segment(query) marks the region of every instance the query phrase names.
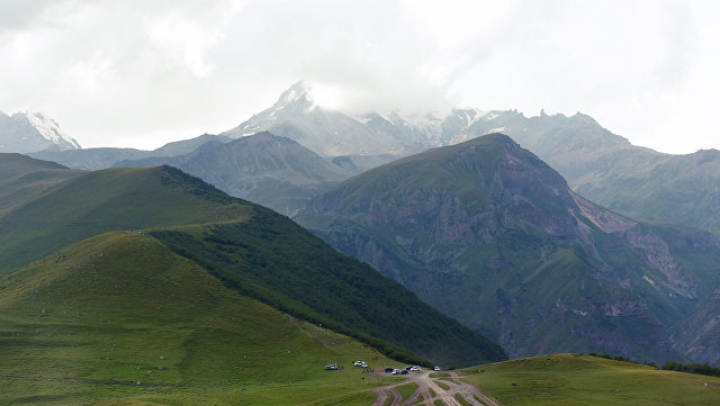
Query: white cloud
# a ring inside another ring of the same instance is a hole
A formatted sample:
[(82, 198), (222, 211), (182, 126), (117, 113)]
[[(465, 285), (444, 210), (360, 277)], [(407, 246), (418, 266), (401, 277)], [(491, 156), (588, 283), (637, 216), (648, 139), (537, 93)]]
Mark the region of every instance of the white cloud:
[(228, 129), (272, 103), (285, 88), (299, 79), (306, 79), (320, 87), (333, 104), (354, 111), (400, 107), (409, 110), (446, 108), (446, 101), (481, 108), (516, 108), (534, 115), (541, 109), (572, 114), (578, 110), (595, 116), (606, 127), (638, 143), (669, 151), (687, 152), (698, 147), (720, 147), (713, 137), (712, 109), (720, 92), (717, 77), (720, 34), (713, 19), (719, 8), (711, 1), (499, 1), (380, 1), (282, 0), (260, 1), (116, 1), (104, 0), (26, 1), (10, 0), (0, 3), (0, 50), (5, 58), (0, 70), (0, 110), (44, 110), (85, 146), (112, 145), (154, 147), (168, 141)]

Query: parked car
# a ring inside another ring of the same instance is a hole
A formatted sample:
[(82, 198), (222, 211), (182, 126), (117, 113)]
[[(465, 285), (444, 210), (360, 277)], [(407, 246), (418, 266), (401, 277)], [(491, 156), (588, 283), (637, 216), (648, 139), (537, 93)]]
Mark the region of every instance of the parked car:
[(337, 364), (333, 363), (325, 366), (325, 370), (336, 370), (341, 369)]
[(400, 371), (400, 374), (407, 374), (409, 373), (407, 369), (404, 369)]
[(397, 369), (393, 369), (392, 373), (393, 375), (397, 375), (401, 373), (401, 370)]
[(391, 367), (386, 367), (385, 370), (386, 373), (392, 373), (395, 369)]
[(441, 371), (441, 368), (440, 367), (436, 365), (437, 366), (434, 366), (433, 370), (436, 371)]
[(421, 368), (418, 366), (414, 366), (410, 368), (410, 371), (417, 372), (421, 371)]
[(354, 366), (358, 366), (363, 368), (367, 368), (368, 366), (368, 365), (365, 361), (359, 360), (353, 363)]

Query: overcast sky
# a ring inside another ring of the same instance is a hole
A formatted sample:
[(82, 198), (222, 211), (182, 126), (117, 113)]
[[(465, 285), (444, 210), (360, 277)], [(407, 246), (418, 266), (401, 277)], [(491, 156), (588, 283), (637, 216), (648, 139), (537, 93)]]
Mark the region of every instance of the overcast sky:
[(208, 1), (152, 0), (0, 0), (0, 109), (8, 114), (18, 111), (43, 111), (85, 147), (108, 146), (157, 147), (167, 142), (230, 129), (273, 103), (284, 89), (303, 78), (320, 89), (320, 104), (354, 111), (400, 108), (408, 110), (435, 109), (450, 105), (485, 109), (517, 109), (532, 117), (544, 108), (548, 114), (584, 112), (596, 118), (603, 126), (635, 143), (665, 152), (688, 153), (701, 148), (720, 148), (716, 114), (720, 98), (720, 1), (628, 0), (409, 1), (219, 0)]

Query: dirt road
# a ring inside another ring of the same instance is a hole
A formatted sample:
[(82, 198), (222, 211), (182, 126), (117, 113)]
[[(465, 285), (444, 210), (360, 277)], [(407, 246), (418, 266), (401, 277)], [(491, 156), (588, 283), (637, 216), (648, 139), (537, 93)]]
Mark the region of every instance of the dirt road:
[[(476, 387), (461, 380), (457, 373), (450, 372), (450, 378), (430, 378), (431, 370), (421, 372), (411, 372), (407, 380), (373, 389), (377, 397), (375, 401), (371, 406), (384, 406), (389, 399), (393, 399), (386, 405), (395, 406), (424, 405), (435, 406), (435, 401), (440, 400), (447, 406), (463, 406), (454, 398), (458, 394), (470, 404), (476, 406), (501, 406), (497, 401), (485, 395)], [(416, 383), (419, 387), (408, 399), (401, 399), (401, 395), (395, 388), (410, 383)], [(443, 386), (438, 385), (439, 380)]]

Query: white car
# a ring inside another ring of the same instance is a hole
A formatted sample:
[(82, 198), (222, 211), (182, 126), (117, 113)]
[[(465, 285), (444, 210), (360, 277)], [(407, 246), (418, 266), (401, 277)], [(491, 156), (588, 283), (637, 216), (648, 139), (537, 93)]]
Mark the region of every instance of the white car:
[(363, 368), (367, 368), (368, 366), (368, 364), (364, 361), (359, 360), (359, 361), (354, 362), (354, 366), (358, 366)]
[(436, 371), (441, 371), (441, 368), (439, 366), (435, 366), (433, 370)]
[(414, 366), (410, 368), (410, 371), (417, 372), (421, 371), (421, 368), (418, 366)]

